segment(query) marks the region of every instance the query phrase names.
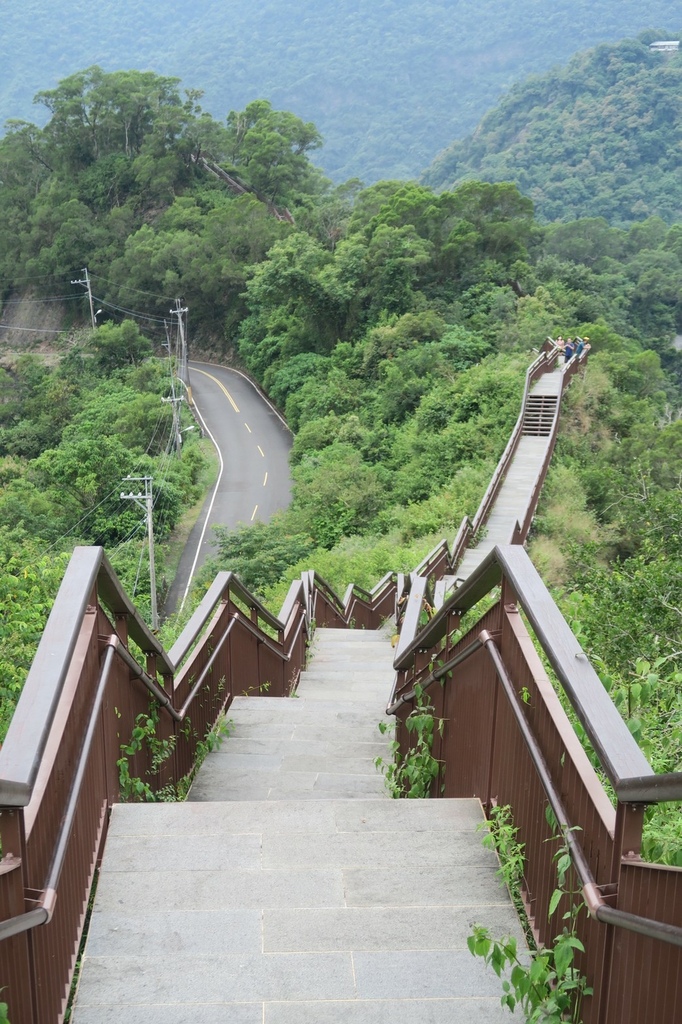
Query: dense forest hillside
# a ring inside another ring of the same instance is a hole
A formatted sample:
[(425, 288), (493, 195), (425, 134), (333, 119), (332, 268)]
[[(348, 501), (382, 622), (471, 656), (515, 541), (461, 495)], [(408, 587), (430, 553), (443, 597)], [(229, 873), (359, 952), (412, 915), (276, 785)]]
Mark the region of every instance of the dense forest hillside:
[(606, 217), (612, 225), (623, 225), (655, 214), (670, 222), (682, 220), (682, 51), (672, 55), (651, 52), (647, 44), (653, 33), (646, 33), (641, 39), (600, 46), (575, 57), (567, 66), (517, 84), (471, 135), (445, 149), (423, 178), (435, 188), (450, 187), (466, 178), (515, 182), (534, 202), (537, 214), (545, 220), (570, 220), (579, 217)]
[[(168, 533), (200, 488), (202, 453), (169, 461), (167, 412), (169, 366), (149, 353), (165, 336), (162, 319), (178, 295), (190, 308), (191, 338), (242, 364), (269, 392), (294, 428), (292, 506), (272, 521), (221, 535), (219, 556), (198, 584), (197, 598), (217, 567), (233, 569), (276, 610), (291, 577), (313, 566), (341, 590), (352, 580), (370, 586), (388, 570), (410, 570), (443, 534), (451, 537), (463, 514), (474, 512), (517, 415), (525, 369), (548, 334), (587, 334), (593, 344), (586, 376), (572, 385), (530, 549), (634, 733), (659, 772), (682, 768), (682, 553), (680, 523), (682, 464), (682, 357), (671, 344), (682, 327), (682, 226), (653, 216), (622, 230), (596, 218), (542, 226), (530, 201), (514, 184), (468, 181), (441, 193), (413, 182), (382, 181), (366, 189), (330, 186), (309, 161), (320, 141), (316, 126), (261, 100), (221, 123), (204, 114), (175, 80), (144, 72), (105, 73), (91, 67), (42, 95), (51, 117), (44, 128), (18, 124), (0, 143), (0, 329), (12, 319), (15, 301), (39, 328), (42, 308), (57, 303), (66, 310), (48, 363), (36, 353), (5, 350), (0, 385), (0, 724), (8, 718), (68, 554), (75, 541), (104, 542), (131, 590), (140, 568), (141, 547), (125, 548), (141, 523), (121, 516), (117, 481), (133, 469), (165, 480), (159, 530)], [(647, 824), (646, 855), (682, 865), (680, 822), (661, 805)], [(237, 195), (200, 163), (205, 152), (260, 192)], [(91, 273), (100, 324), (92, 331), (79, 279), (85, 266)], [(277, 219), (265, 199), (291, 211), (293, 222)]]
[(33, 120), (32, 95), (83, 67), (98, 64), (108, 71), (136, 67), (180, 77), (190, 88), (204, 90), (206, 108), (218, 119), (261, 96), (317, 125), (327, 144), (316, 159), (336, 182), (356, 175), (368, 184), (382, 177), (416, 177), (451, 140), (464, 135), (516, 80), (548, 69), (588, 46), (632, 35), (648, 27), (678, 24), (680, 5), (672, 0), (649, 0), (644, 11), (638, 0), (528, 0), (523, 5), (511, 0), (273, 0), (257, 3), (241, 0), (102, 0), (98, 5), (79, 0), (30, 0), (2, 6), (0, 125), (9, 117)]

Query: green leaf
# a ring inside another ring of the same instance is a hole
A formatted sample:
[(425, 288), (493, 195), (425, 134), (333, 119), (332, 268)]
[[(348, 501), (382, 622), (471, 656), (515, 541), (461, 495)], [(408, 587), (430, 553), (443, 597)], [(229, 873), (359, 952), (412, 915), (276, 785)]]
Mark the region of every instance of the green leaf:
[(557, 976), (561, 979), (566, 973), (573, 960), (574, 954), (572, 944), (561, 939), (554, 948), (554, 959)]
[(555, 912), (561, 900), (564, 891), (560, 889), (556, 889), (552, 894), (549, 905), (548, 912), (548, 917), (550, 919)]

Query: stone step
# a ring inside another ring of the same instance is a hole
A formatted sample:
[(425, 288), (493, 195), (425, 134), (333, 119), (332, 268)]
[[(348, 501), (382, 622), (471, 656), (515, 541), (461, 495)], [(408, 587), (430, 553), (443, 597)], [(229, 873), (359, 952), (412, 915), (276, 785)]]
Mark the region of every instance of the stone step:
[(387, 799), (383, 777), (374, 765), (375, 757), (390, 757), (390, 736), (379, 733), (378, 722), (383, 721), (394, 678), (389, 631), (317, 629), (313, 638), (307, 668), (301, 675), (295, 698), (243, 697), (235, 699), (230, 708), (231, 734), (219, 750), (208, 755), (193, 785), (189, 799), (194, 802), (257, 799), (270, 802), (297, 797), (304, 801), (359, 798)]
[(113, 810), (75, 1007), (74, 1024), (227, 1024), (473, 1024), (503, 1024), (509, 1014), (501, 1009), (499, 980), (468, 952), (466, 941), (474, 923), (486, 925), (495, 933), (522, 936), (505, 888), (496, 877), (496, 857), (482, 848), (476, 826), (483, 816), (477, 800), (397, 801), (337, 800), (187, 804), (117, 805)]
[(229, 707), (230, 735), (205, 759), (185, 804), (117, 805), (113, 811), (73, 1018), (79, 1024), (273, 1024), (501, 1024), (508, 1019), (500, 1004), (499, 980), (468, 952), (466, 940), (476, 922), (524, 941), (506, 890), (498, 879), (496, 856), (483, 848), (476, 828), (483, 816), (478, 800), (397, 801), (390, 799), (374, 759), (391, 759), (390, 734), (379, 730), (393, 683), (391, 627), (379, 631), (317, 630), (295, 697), (238, 696)]

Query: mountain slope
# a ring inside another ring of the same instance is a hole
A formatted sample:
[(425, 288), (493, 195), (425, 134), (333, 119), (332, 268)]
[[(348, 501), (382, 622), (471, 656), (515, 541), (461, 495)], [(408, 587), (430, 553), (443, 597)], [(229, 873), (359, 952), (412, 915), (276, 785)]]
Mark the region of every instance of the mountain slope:
[(327, 141), (318, 162), (336, 181), (357, 175), (367, 183), (383, 177), (402, 178), (416, 176), (451, 139), (464, 135), (516, 80), (545, 70), (589, 45), (635, 33), (652, 24), (675, 23), (680, 13), (676, 0), (649, 0), (644, 15), (637, 0), (529, 0), (521, 6), (514, 0), (262, 0), (257, 4), (234, 0), (103, 0), (97, 5), (80, 0), (27, 0), (22, 4), (3, 4), (0, 98), (0, 124), (10, 117), (37, 119), (31, 104), (34, 93), (83, 68), (97, 63), (107, 71), (137, 67), (180, 77), (188, 87), (205, 90), (204, 107), (218, 118), (260, 96), (316, 125)]
[(470, 177), (491, 181), (513, 181), (534, 201), (538, 215), (548, 220), (603, 216), (614, 224), (625, 224), (656, 214), (671, 223), (682, 218), (682, 52), (670, 57), (651, 52), (643, 40), (626, 40), (615, 45), (603, 45), (575, 57), (566, 67), (516, 86), (467, 139), (452, 144), (433, 164), (424, 178), (432, 187), (445, 188)]

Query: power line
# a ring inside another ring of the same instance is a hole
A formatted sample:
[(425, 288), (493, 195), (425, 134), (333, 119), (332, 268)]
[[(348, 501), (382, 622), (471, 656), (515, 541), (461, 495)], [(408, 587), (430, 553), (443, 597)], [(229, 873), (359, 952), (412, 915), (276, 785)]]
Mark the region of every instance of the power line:
[(0, 279), (0, 285), (7, 285), (12, 286), (20, 282), (43, 280), (47, 280), (48, 279), (57, 281), (62, 280), (66, 282), (70, 280), (67, 278), (62, 278), (52, 274), (46, 274), (42, 275), (38, 275), (8, 278)]
[(62, 540), (72, 534), (77, 527), (92, 515), (109, 499), (119, 490), (115, 487), (95, 506), (87, 512), (67, 531), (59, 537), (48, 547), (41, 554), (46, 554)]
[(82, 295), (67, 294), (69, 295), (54, 296), (38, 299), (9, 299), (4, 301), (0, 300), (0, 304), (4, 307), (12, 305), (32, 305), (56, 302), (73, 301), (81, 301)]
[[(128, 313), (108, 310), (108, 315), (114, 323), (119, 324), (131, 319), (131, 317)], [(162, 332), (162, 328), (157, 324), (149, 324), (145, 323), (143, 326), (146, 333), (151, 334), (160, 335)], [(98, 302), (103, 301), (98, 299)]]
[(135, 597), (139, 580), (141, 567), (142, 563), (142, 559), (144, 554), (145, 548), (144, 541), (141, 546), (140, 555), (138, 563), (135, 581), (132, 592), (132, 597)]
[(0, 324), (0, 329), (31, 332), (38, 333), (45, 333), (58, 334), (71, 333), (66, 330), (60, 330), (41, 328), (36, 327), (36, 328), (21, 327), (4, 324)]
[(140, 529), (146, 525), (147, 518), (145, 515), (123, 540), (118, 543), (109, 553), (110, 559), (122, 547), (129, 542)]
[(140, 289), (130, 285), (122, 284), (117, 283), (105, 278), (98, 274), (90, 274), (91, 277), (111, 285), (118, 290), (129, 291), (144, 295), (161, 299), (165, 302), (172, 301), (170, 297), (157, 293), (146, 290)]
[(93, 299), (107, 307), (129, 315), (137, 319), (144, 320), (157, 324), (162, 325), (166, 322), (163, 317), (147, 314), (140, 311), (133, 310), (107, 301), (100, 297), (93, 295)]

